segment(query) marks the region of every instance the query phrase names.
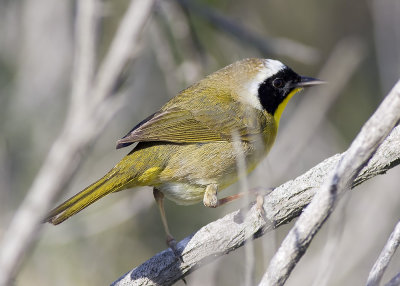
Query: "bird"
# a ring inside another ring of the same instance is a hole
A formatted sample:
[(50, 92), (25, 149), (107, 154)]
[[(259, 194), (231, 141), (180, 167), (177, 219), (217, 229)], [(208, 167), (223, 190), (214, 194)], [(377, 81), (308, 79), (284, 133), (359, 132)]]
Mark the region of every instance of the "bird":
[(117, 142), (116, 149), (123, 148), (135, 144), (130, 152), (108, 172), (104, 176), (49, 212), (44, 221), (56, 225), (61, 223), (101, 198), (109, 194), (140, 186), (153, 186), (153, 195), (160, 211), (162, 223), (167, 237), (167, 243), (175, 252), (176, 242), (169, 229), (163, 203), (165, 197), (181, 205), (192, 205), (202, 201), (205, 206), (215, 208), (240, 196), (236, 195), (218, 199), (218, 193), (238, 180), (238, 155), (243, 156), (247, 173), (251, 172), (268, 153), (275, 141), (281, 116), (290, 99), (303, 88), (322, 84), (324, 81), (312, 77), (300, 76), (289, 67), (278, 60), (257, 58), (247, 58), (233, 63), (215, 72), (180, 92), (157, 111), (139, 123)]

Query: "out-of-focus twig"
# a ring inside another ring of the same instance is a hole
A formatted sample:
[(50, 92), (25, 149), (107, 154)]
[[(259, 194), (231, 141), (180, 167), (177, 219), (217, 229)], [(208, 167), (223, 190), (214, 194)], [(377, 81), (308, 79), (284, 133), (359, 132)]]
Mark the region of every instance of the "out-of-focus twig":
[(270, 38), (268, 41), (264, 36), (262, 37), (253, 32), (218, 12), (210, 8), (195, 1), (187, 0), (177, 0), (185, 9), (204, 18), (217, 28), (239, 39), (242, 43), (246, 43), (257, 48), (261, 53), (267, 55), (272, 54), (290, 57), (298, 61), (306, 63), (315, 63), (315, 61), (319, 59), (319, 52), (313, 48), (287, 38)]
[(81, 105), (87, 105), (87, 100), (91, 99), (86, 97), (89, 93), (89, 89), (92, 83), (95, 71), (96, 49), (95, 45), (97, 40), (96, 34), (99, 14), (98, 8), (99, 3), (96, 1), (80, 1), (78, 4), (77, 15), (75, 27), (76, 40), (74, 54), (74, 71), (72, 75), (71, 106), (70, 111), (75, 110), (79, 110)]
[[(263, 209), (266, 217), (260, 217), (260, 212), (254, 205), (249, 211), (247, 208), (233, 212), (218, 220), (207, 225), (178, 243), (177, 248), (181, 255), (183, 262), (176, 258), (173, 252), (169, 249), (159, 253), (141, 265), (127, 273), (112, 284), (113, 286), (154, 285), (170, 285), (188, 274), (198, 267), (240, 247), (249, 239), (256, 238), (273, 229), (292, 220), (300, 214), (305, 206), (309, 204), (313, 196), (321, 186), (343, 155), (339, 154), (327, 159), (301, 176), (278, 187), (272, 192), (264, 197)], [(400, 127), (397, 127), (383, 143), (363, 171), (359, 180), (365, 181), (373, 176), (384, 173), (400, 163)]]
[(131, 2), (120, 24), (116, 34), (111, 44), (109, 52), (107, 53), (95, 79), (94, 90), (94, 99), (100, 102), (106, 97), (112, 93), (114, 85), (125, 65), (130, 62), (135, 53), (138, 40), (151, 11), (155, 1), (153, 0), (147, 1), (141, 0), (137, 0)]
[[(236, 162), (240, 187), (240, 192), (249, 192), (249, 186), (247, 178), (246, 165), (245, 157), (244, 156), (242, 146), (239, 135), (235, 132), (232, 132), (232, 139), (235, 141), (234, 150), (236, 158)], [(245, 266), (244, 273), (244, 281), (243, 285), (247, 286), (254, 285), (254, 272), (255, 266), (254, 245), (253, 241), (249, 241), (245, 246), (244, 253)], [(245, 198), (243, 201), (243, 205), (246, 206), (250, 204), (249, 196), (245, 196)], [(251, 227), (249, 230), (245, 229), (245, 231), (253, 232)], [(245, 233), (244, 236), (249, 236), (249, 234)]]
[(384, 273), (389, 264), (389, 263), (398, 247), (400, 244), (400, 220), (396, 225), (387, 242), (370, 272), (367, 282), (367, 286), (379, 286)]
[(370, 12), (372, 16), (374, 32), (373, 34), (375, 39), (375, 47), (381, 85), (384, 93), (389, 90), (395, 80), (400, 73), (400, 29), (397, 27), (400, 27), (400, 8), (399, 1), (395, 0), (379, 1), (381, 0), (374, 0), (369, 2), (370, 6)]
[(358, 135), (341, 159), (330, 173), (328, 178), (319, 190), (308, 207), (303, 212), (293, 227), (272, 259), (269, 266), (259, 285), (282, 285), (285, 283), (296, 264), (303, 255), (310, 244), (313, 238), (333, 211), (339, 198), (352, 186), (359, 173), (375, 153), (380, 145), (390, 133), (394, 127), (400, 120), (400, 79), (392, 90), (384, 100), (370, 119), (366, 122)]
[(70, 181), (81, 161), (82, 156), (89, 145), (100, 133), (106, 124), (118, 109), (120, 104), (110, 97), (114, 86), (125, 64), (129, 62), (133, 51), (138, 42), (140, 32), (151, 12), (154, 0), (140, 0), (132, 1), (119, 27), (116, 35), (111, 44), (110, 49), (99, 69), (98, 73), (94, 77), (95, 42), (98, 2), (86, 0), (78, 1), (76, 58), (74, 70), (77, 74), (73, 79), (72, 100), (69, 112), (62, 132), (53, 145), (41, 169), (36, 177), (23, 202), (17, 211), (5, 235), (0, 248), (0, 285), (9, 285), (12, 278), (16, 273), (22, 261), (23, 256), (33, 245), (36, 236), (41, 228), (41, 221), (55, 200)]
[[(186, 13), (177, 7), (176, 3), (172, 3), (167, 1), (159, 2), (158, 9), (158, 16), (153, 31), (156, 30), (157, 34), (152, 36), (153, 41), (161, 43), (159, 46), (155, 45), (153, 47), (156, 51), (158, 59), (164, 62), (169, 58), (169, 62), (173, 62), (172, 66), (176, 67), (170, 72), (160, 65), (160, 67), (167, 76), (166, 84), (174, 87), (174, 91), (171, 95), (177, 92), (176, 88), (180, 86), (184, 88), (195, 81), (199, 80), (202, 73), (201, 59), (204, 59), (204, 55), (199, 51), (200, 47), (196, 43), (193, 29), (190, 21), (187, 17)], [(169, 83), (167, 78), (175, 75), (175, 82)]]

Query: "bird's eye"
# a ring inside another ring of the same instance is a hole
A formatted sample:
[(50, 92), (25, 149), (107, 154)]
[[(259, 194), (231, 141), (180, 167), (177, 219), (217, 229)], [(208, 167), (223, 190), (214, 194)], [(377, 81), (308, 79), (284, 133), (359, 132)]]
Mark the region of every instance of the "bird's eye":
[(282, 88), (284, 86), (284, 82), (281, 78), (277, 78), (272, 81), (272, 85), (276, 88)]

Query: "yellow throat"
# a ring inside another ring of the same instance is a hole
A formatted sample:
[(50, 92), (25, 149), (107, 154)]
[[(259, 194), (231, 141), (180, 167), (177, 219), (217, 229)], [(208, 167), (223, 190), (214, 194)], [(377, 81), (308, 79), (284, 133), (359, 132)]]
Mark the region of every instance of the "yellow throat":
[(285, 108), (290, 100), (293, 96), (293, 95), (302, 90), (302, 88), (296, 88), (287, 95), (287, 96), (278, 106), (274, 114), (274, 118), (277, 128), (279, 127), (279, 124), (281, 116)]

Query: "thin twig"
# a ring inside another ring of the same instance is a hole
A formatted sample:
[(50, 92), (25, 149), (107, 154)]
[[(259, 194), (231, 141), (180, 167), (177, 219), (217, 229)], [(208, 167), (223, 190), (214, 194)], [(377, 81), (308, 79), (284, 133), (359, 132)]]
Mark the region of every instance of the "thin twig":
[[(234, 148), (237, 164), (238, 173), (240, 188), (241, 192), (249, 192), (249, 187), (246, 170), (246, 164), (241, 143), (240, 138), (238, 134), (234, 132), (232, 135), (232, 138), (235, 143)], [(244, 274), (244, 281), (243, 285), (247, 286), (254, 285), (253, 279), (254, 279), (255, 258), (254, 255), (254, 245), (253, 241), (249, 241), (245, 246), (244, 255), (245, 255), (244, 260), (245, 260), (244, 267), (245, 265)], [(243, 203), (244, 206), (249, 205), (249, 196), (245, 196)], [(245, 237), (250, 235), (245, 233)], [(252, 230), (250, 228), (250, 233)]]
[(399, 286), (400, 284), (400, 272), (394, 276), (389, 282), (384, 285), (386, 286)]
[(370, 272), (367, 281), (367, 286), (379, 286), (380, 282), (387, 267), (395, 252), (400, 244), (400, 220), (395, 227), (387, 242)]
[(96, 1), (78, 1), (76, 24), (75, 25), (75, 32), (76, 38), (74, 54), (74, 71), (72, 75), (71, 106), (70, 111), (79, 109), (79, 107), (86, 104), (87, 97), (94, 75), (95, 69), (97, 30), (97, 26), (99, 18), (98, 7), (99, 3)]
[[(205, 226), (196, 232), (179, 242), (177, 248), (181, 253), (184, 263), (177, 259), (170, 249), (165, 250), (159, 253), (141, 265), (124, 275), (112, 284), (113, 286), (154, 285), (171, 285), (197, 268), (211, 261), (240, 247), (249, 239), (256, 238), (273, 229), (292, 220), (299, 215), (304, 207), (309, 204), (313, 196), (323, 183), (332, 169), (339, 161), (342, 155), (338, 154), (327, 159), (301, 176), (278, 187), (264, 198), (263, 208), (265, 213), (265, 218), (259, 217), (259, 210), (255, 208), (238, 210), (229, 214), (224, 217)], [(384, 173), (400, 163), (400, 127), (397, 127), (379, 148), (377, 152), (364, 169), (357, 183), (361, 183), (374, 176)]]
[(319, 52), (313, 48), (289, 39), (283, 38), (266, 39), (265, 36), (260, 36), (241, 25), (231, 19), (212, 9), (195, 1), (187, 0), (177, 0), (183, 7), (192, 13), (195, 13), (210, 22), (211, 24), (229, 34), (239, 39), (242, 43), (246, 43), (255, 47), (263, 54), (272, 54), (286, 56), (305, 63), (314, 63), (319, 57)]
[(269, 266), (259, 285), (283, 285), (288, 278), (295, 265), (300, 259), (310, 244), (313, 238), (330, 215), (342, 194), (350, 188), (363, 167), (365, 166), (381, 144), (399, 121), (400, 117), (400, 79), (398, 82), (373, 115), (366, 123), (341, 160), (335, 165), (334, 172), (332, 172), (308, 207), (304, 211), (282, 243), (282, 244), (272, 259)]
[[(0, 248), (0, 285), (8, 285), (15, 274), (17, 270), (25, 252), (29, 249), (33, 242), (38, 231), (42, 217), (50, 206), (57, 191), (53, 191), (53, 186), (58, 184), (62, 187), (66, 185), (66, 181), (63, 181), (62, 166), (58, 170), (57, 163), (65, 154), (67, 147), (62, 145), (59, 139), (54, 144), (46, 161), (36, 178), (32, 186), (13, 219), (5, 235)], [(77, 39), (75, 49), (75, 56), (73, 84), (71, 95), (71, 110), (76, 110), (82, 103), (80, 98), (86, 93), (89, 88), (93, 69), (94, 49), (93, 51), (94, 44), (88, 43), (95, 40), (95, 32), (92, 30), (95, 25), (96, 17), (95, 9), (96, 5), (96, 0), (92, 1), (79, 1), (76, 25), (76, 29)], [(75, 163), (70, 161), (70, 165)]]
[[(86, 1), (78, 1), (78, 16), (77, 24), (83, 27), (77, 27), (78, 37), (77, 35), (76, 59), (74, 71), (84, 78), (74, 78), (73, 85), (83, 85), (73, 87), (71, 96), (72, 100), (67, 119), (62, 132), (53, 145), (44, 163), (6, 232), (0, 248), (0, 285), (8, 285), (20, 267), (23, 257), (33, 246), (36, 237), (41, 227), (41, 221), (54, 201), (66, 187), (75, 173), (88, 146), (100, 133), (117, 109), (116, 102), (108, 99), (113, 91), (113, 85), (117, 81), (123, 67), (130, 59), (131, 55), (129, 51), (133, 51), (138, 41), (139, 34), (149, 16), (154, 1), (148, 0), (142, 0), (132, 1), (123, 19), (109, 51), (92, 86), (87, 86), (91, 79), (93, 73), (94, 61), (95, 34), (94, 30), (96, 18), (96, 1), (90, 3)], [(80, 104), (82, 101), (81, 96), (85, 96), (85, 104)]]
[(372, 17), (373, 28), (373, 32), (379, 77), (383, 92), (389, 90), (396, 78), (400, 72), (400, 51), (399, 47), (400, 43), (400, 35), (398, 27), (400, 26), (400, 20), (398, 16), (400, 12), (400, 6), (398, 0), (379, 1), (381, 0), (374, 0), (369, 2), (370, 9), (370, 13)]
[(94, 97), (99, 103), (113, 92), (114, 85), (125, 65), (129, 63), (134, 54), (137, 42), (146, 23), (155, 1), (153, 0), (139, 0), (135, 1), (132, 1), (125, 14), (118, 29), (113, 41), (112, 41), (109, 52), (106, 56), (102, 65), (100, 66), (99, 71), (95, 80), (94, 91)]

